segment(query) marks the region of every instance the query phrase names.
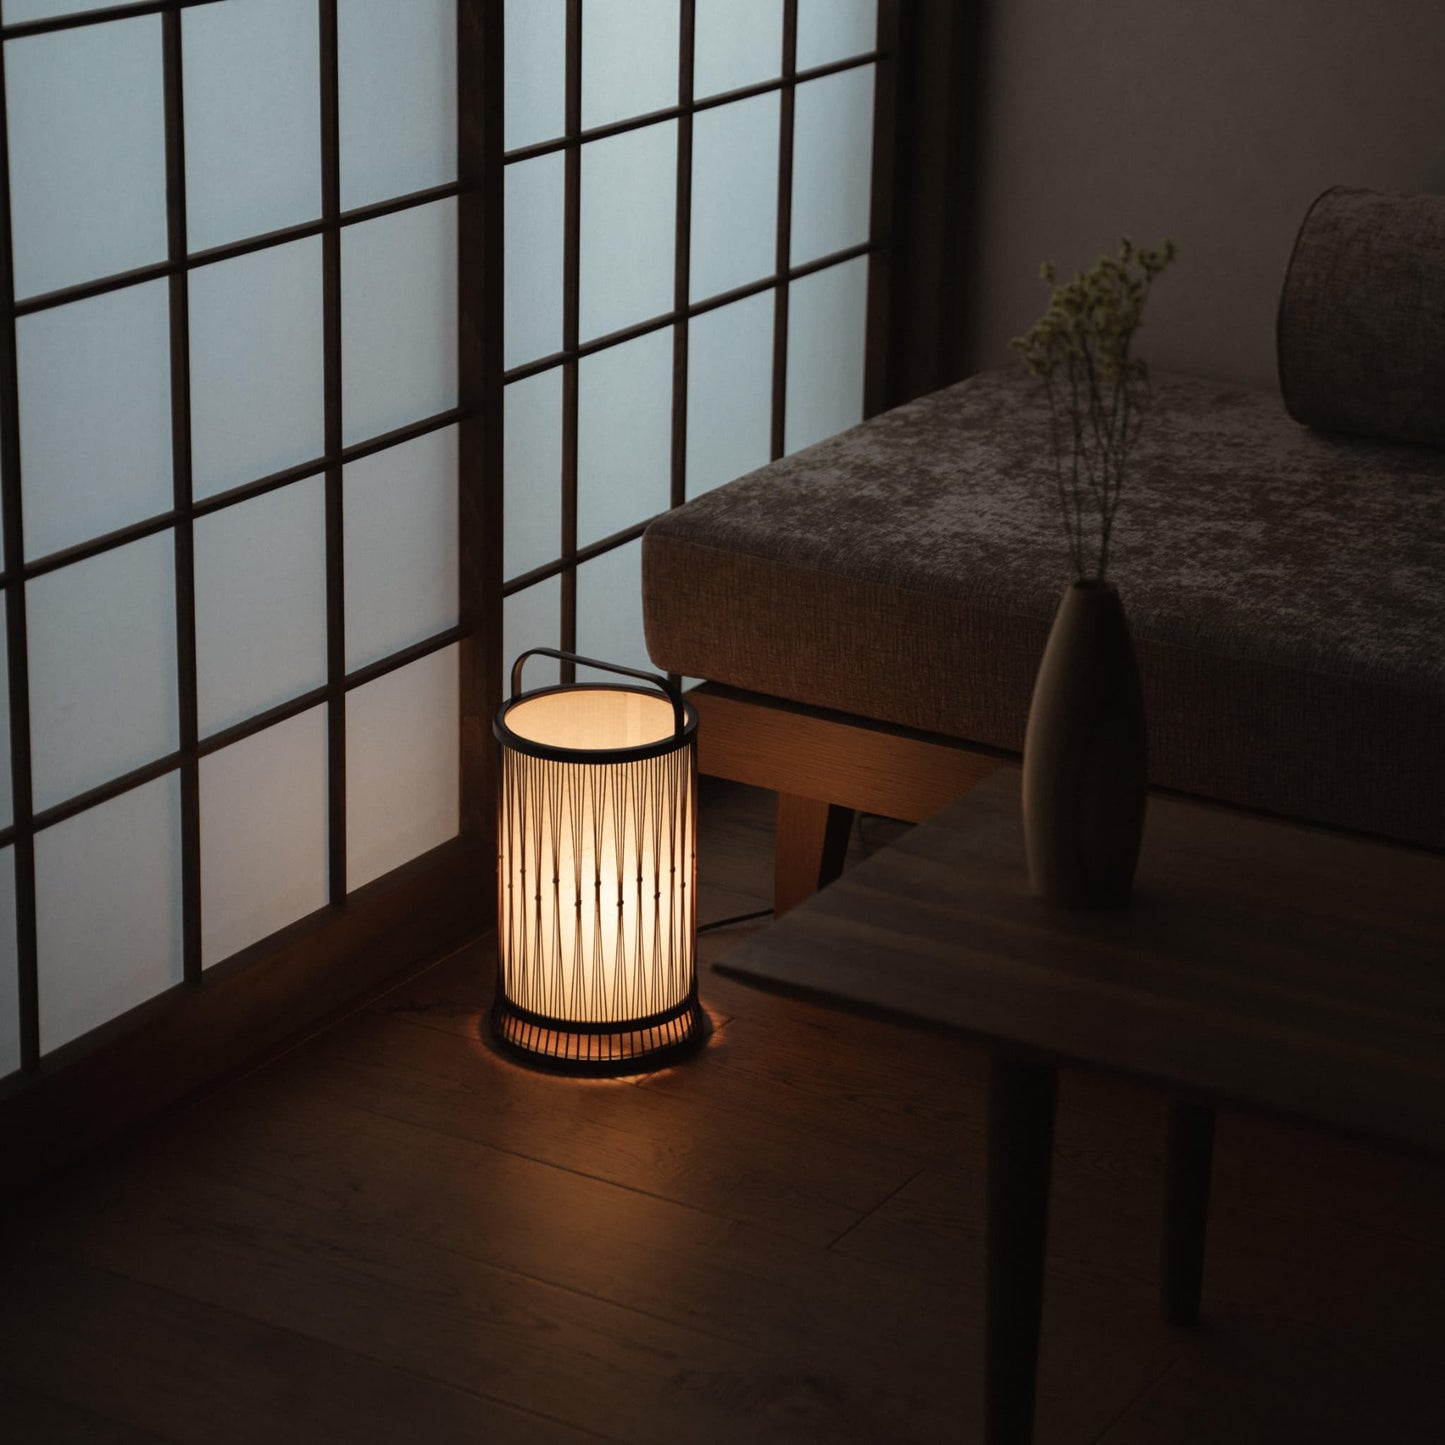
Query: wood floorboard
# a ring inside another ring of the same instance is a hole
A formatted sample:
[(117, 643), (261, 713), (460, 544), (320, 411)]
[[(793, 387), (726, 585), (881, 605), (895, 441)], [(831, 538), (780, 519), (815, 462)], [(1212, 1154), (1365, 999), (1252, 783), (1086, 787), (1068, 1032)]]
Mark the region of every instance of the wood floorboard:
[(1099, 1439), (1102, 1445), (1287, 1445), (1440, 1445), (1442, 1430), (1439, 1337), (1417, 1339), (1415, 1348), (1407, 1351), (1358, 1331), (1346, 1339), (1297, 1329), (1287, 1332), (1226, 1310), (1215, 1315), (1181, 1355), (1180, 1360)]
[[(211, 1113), (204, 1133), (165, 1139), (163, 1152), (220, 1179), (518, 1272), (730, 1339), (771, 1349), (786, 1348), (797, 1331), (819, 1332), (836, 1343), (868, 1347), (874, 1340), (864, 1301), (900, 1311), (928, 1304), (928, 1287), (876, 1270), (861, 1271), (779, 1233), (502, 1150), (325, 1099), (254, 1089), (234, 1114)], [(808, 1287), (821, 1289), (830, 1312), (819, 1320)]]
[(1222, 1197), (1246, 1200), (1252, 1210), (1290, 1215), (1306, 1228), (1347, 1223), (1363, 1233), (1411, 1239), (1445, 1248), (1445, 1170), (1438, 1161), (1323, 1134), (1304, 1127), (1238, 1114), (1226, 1114), (1222, 1126), (1228, 1134), (1216, 1166), (1216, 1187)]
[[(450, 1165), (427, 1153), (428, 1136), (385, 1120), (386, 1133), (350, 1127), (343, 1110), (324, 1112), (334, 1143), (274, 1127), (277, 1109), (253, 1094), (249, 1105), (267, 1116), (265, 1162), (244, 1185), (217, 1185), (209, 1156), (174, 1137), (133, 1167), (139, 1184), (117, 1201), (95, 1186), (71, 1191), (86, 1201), (65, 1211), (49, 1206), (31, 1231), (50, 1247), (71, 1248), (237, 1311), (269, 1310), (289, 1326), (393, 1361), (398, 1337), (421, 1351), (398, 1362), (436, 1371), (453, 1336), (474, 1337), (461, 1320), (421, 1318), (364, 1278), (347, 1296), (289, 1257), (262, 1267), (282, 1247), (305, 1258), (352, 1266), (360, 1248), (384, 1249), (390, 1277), (404, 1281), (415, 1268), (429, 1293), (442, 1287), (453, 1302), (457, 1276), (485, 1265), (490, 1251), (529, 1279), (585, 1293), (592, 1313), (599, 1299), (628, 1301), (626, 1338), (642, 1321), (665, 1321), (673, 1361), (694, 1334), (701, 1344), (665, 1378), (685, 1383), (684, 1412), (694, 1394), (738, 1408), (742, 1417), (711, 1431), (703, 1414), (689, 1439), (775, 1438), (919, 1440), (950, 1438), (958, 1418), (977, 1411), (976, 1377), (959, 1365), (979, 1352), (979, 1293), (816, 1250), (801, 1253), (789, 1240), (654, 1203), (646, 1210), (574, 1175), (551, 1178), (551, 1198), (541, 1188), (556, 1171), (515, 1159), (502, 1185), (518, 1207), (513, 1218), (478, 1185), (502, 1172), (497, 1161), (456, 1159), (455, 1141), (434, 1141)], [(1064, 1283), (1056, 1314), (1086, 1342), (1044, 1392), (1045, 1408), (1066, 1422), (1052, 1439), (1072, 1439), (1067, 1425), (1108, 1419), (1122, 1380), (1134, 1390), (1174, 1349), (1142, 1293), (1126, 1311), (1099, 1309), (1092, 1291)], [(562, 1342), (558, 1369), (595, 1425), (610, 1427), (606, 1391), (599, 1392)], [(494, 1345), (527, 1389), (554, 1383), (505, 1333)], [(649, 1402), (647, 1422), (677, 1397), (614, 1360), (617, 1375)], [(211, 1117), (233, 1166), (250, 1155), (226, 1120)], [(361, 1341), (354, 1332), (365, 1317), (385, 1319), (401, 1335)], [(177, 1158), (207, 1170), (204, 1188), (181, 1172)], [(656, 1439), (642, 1418), (633, 1418), (627, 1438)], [(425, 1205), (404, 1191), (414, 1178), (427, 1191)], [(480, 1364), (464, 1356), (451, 1367), (477, 1376)], [(345, 1336), (324, 1334), (336, 1320), (347, 1323)], [(641, 1348), (659, 1349), (651, 1323)], [(404, 1170), (375, 1164), (405, 1155)], [(477, 1388), (507, 1390), (485, 1376)]]
[[(700, 938), (702, 993), (715, 1033), (695, 1060), (619, 1081), (568, 1081), (519, 1069), (482, 1041), (494, 967), (485, 944), (452, 956), (270, 1065), (56, 1177), (0, 1221), (0, 1441), (196, 1445), (474, 1441), (937, 1442), (979, 1438), (984, 1056), (957, 1041), (751, 989), (710, 970), (754, 925), (727, 926)], [(1445, 1292), (1445, 1168), (1244, 1116), (1221, 1116), (1203, 1329), (1179, 1332), (1158, 1323), (1154, 1299), (1162, 1103), (1129, 1084), (1068, 1073), (1060, 1086), (1037, 1435), (1041, 1445), (1274, 1445), (1445, 1440), (1439, 1360)], [(771, 795), (712, 782), (704, 785), (699, 909), (704, 920), (767, 907), (771, 886)], [(853, 831), (853, 859), (896, 836), (901, 826), (868, 817)]]
[(374, 1017), (352, 1020), (278, 1066), (272, 1085), (312, 1098), (354, 1107), (729, 1218), (759, 1225), (807, 1244), (823, 1245), (902, 1183), (917, 1168), (911, 1156), (885, 1147), (816, 1139), (784, 1117), (741, 1122), (736, 1115), (616, 1082), (539, 1078), (476, 1040)]
[[(706, 1339), (683, 1372), (691, 1389), (734, 1393), (761, 1390), (769, 1408), (823, 1413), (815, 1438), (859, 1438), (862, 1423), (898, 1419), (901, 1439), (936, 1439), (941, 1420), (926, 1396), (939, 1368), (946, 1367), (957, 1344), (945, 1334), (923, 1353), (878, 1345), (878, 1320), (925, 1318), (937, 1307), (928, 1287), (832, 1259), (821, 1249), (806, 1251), (780, 1236), (376, 1115), (303, 1100), (289, 1104), (248, 1089), (246, 1122), (212, 1117), (203, 1143), (172, 1135), (137, 1166), (143, 1174), (172, 1178), (178, 1158), (216, 1181), (262, 1196), (252, 1208), (263, 1218), (278, 1202), (316, 1217), (324, 1239), (334, 1230), (430, 1248), (433, 1267), (422, 1286), (450, 1293), (457, 1270), (481, 1265), (607, 1302)], [(726, 1371), (727, 1344), (745, 1346), (755, 1369)], [(105, 1210), (98, 1219), (73, 1225), (77, 1240), (105, 1232)], [(788, 1380), (802, 1393), (788, 1404)], [(583, 1391), (582, 1408), (595, 1409)]]
[[(1412, 1345), (1420, 1339), (1422, 1321), (1418, 1309), (1400, 1307), (1402, 1299), (1445, 1300), (1445, 1250), (1405, 1238), (1362, 1233), (1341, 1222), (1302, 1229), (1298, 1218), (1284, 1213), (1259, 1213), (1244, 1201), (1216, 1198), (1212, 1212), (1206, 1287), (1206, 1313), (1219, 1308), (1275, 1321), (1279, 1329), (1329, 1329)], [(1050, 1275), (1092, 1278), (1096, 1290), (1133, 1289), (1149, 1294), (1156, 1283), (1158, 1187), (1128, 1189), (1106, 1174), (1080, 1173), (1056, 1154), (1049, 1237)], [(966, 1289), (976, 1273), (974, 1259), (983, 1238), (983, 1171), (925, 1169), (833, 1246), (837, 1250), (903, 1271), (922, 1271)], [(1065, 1134), (1074, 1122), (1061, 1115), (1058, 1131)]]
[(0, 1417), (7, 1429), (6, 1439), (26, 1445), (165, 1445), (164, 1437), (92, 1413), (75, 1406), (0, 1380)]
[(188, 1296), (148, 1285), (66, 1258), (31, 1249), (5, 1259), (6, 1291), (0, 1303), (0, 1377), (174, 1441), (213, 1445), (315, 1445), (319, 1442), (392, 1445), (401, 1429), (418, 1441), (477, 1439), (494, 1429), (509, 1439), (551, 1445), (599, 1438), (482, 1397), (324, 1344), (289, 1327), (265, 1324)]
[[(275, 1323), (338, 1347), (537, 1412), (579, 1416), (574, 1423), (629, 1439), (653, 1441), (797, 1438), (783, 1382), (797, 1378), (780, 1357), (572, 1290), (483, 1263), (329, 1211), (310, 1209), (192, 1174), (147, 1170), (52, 1222), (43, 1234), (118, 1272), (221, 1305), (231, 1311)], [(820, 1419), (817, 1438), (831, 1438), (839, 1422)]]

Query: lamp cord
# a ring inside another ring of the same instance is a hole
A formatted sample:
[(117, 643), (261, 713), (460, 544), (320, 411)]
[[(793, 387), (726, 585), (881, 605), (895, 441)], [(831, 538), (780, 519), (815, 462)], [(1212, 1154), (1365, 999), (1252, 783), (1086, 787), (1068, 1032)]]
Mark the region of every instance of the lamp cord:
[(723, 928), (772, 916), (773, 909), (764, 909), (757, 911), (715, 920), (698, 926), (698, 934)]

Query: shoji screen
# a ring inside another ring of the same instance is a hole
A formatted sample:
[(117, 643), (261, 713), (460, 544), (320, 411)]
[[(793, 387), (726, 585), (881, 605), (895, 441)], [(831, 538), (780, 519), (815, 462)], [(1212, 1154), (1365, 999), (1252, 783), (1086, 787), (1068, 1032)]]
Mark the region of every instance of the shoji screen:
[(0, 770), (0, 1075), (31, 1064), (182, 981), (204, 982), (208, 970), (450, 838), (458, 831), (457, 286), (456, 0), (241, 0), (106, 7), (88, 0), (4, 0), (0, 257), (0, 468), (8, 769)]
[[(504, 653), (555, 644), (623, 663), (647, 666), (640, 616), (640, 533), (653, 515), (862, 419), (870, 307), (881, 293), (881, 238), (874, 182), (881, 60), (879, 0), (506, 0)], [(894, 6), (884, 1), (881, 21), (888, 30)]]

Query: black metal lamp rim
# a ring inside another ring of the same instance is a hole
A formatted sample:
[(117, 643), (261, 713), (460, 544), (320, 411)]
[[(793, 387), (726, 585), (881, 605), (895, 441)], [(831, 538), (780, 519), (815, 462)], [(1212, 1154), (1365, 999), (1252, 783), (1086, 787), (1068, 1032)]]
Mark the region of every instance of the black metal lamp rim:
[(687, 701), (682, 701), (683, 724), (679, 730), (653, 742), (623, 749), (578, 749), (549, 746), (521, 736), (508, 726), (505, 719), (511, 709), (537, 698), (554, 694), (593, 691), (631, 692), (647, 698), (656, 698), (658, 693), (643, 687), (591, 683), (585, 684), (563, 684), (536, 689), (512, 697), (503, 702), (494, 716), (493, 734), (500, 744), (513, 751), (544, 760), (584, 765), (625, 764), (662, 757), (694, 744), (698, 723), (697, 709)]

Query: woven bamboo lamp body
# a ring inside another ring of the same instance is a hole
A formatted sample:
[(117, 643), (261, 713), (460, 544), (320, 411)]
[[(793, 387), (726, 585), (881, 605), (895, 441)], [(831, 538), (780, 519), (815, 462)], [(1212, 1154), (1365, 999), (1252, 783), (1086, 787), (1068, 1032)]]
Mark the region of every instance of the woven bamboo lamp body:
[[(512, 669), (511, 696), (497, 711), (494, 728), (501, 752), (498, 847), (498, 976), (490, 1027), (500, 1046), (533, 1062), (578, 1072), (628, 1072), (664, 1061), (697, 1040), (700, 1025), (695, 960), (696, 712), (664, 678), (540, 647), (519, 655)], [(579, 663), (643, 683), (563, 685), (521, 692), (522, 664), (533, 655)]]

